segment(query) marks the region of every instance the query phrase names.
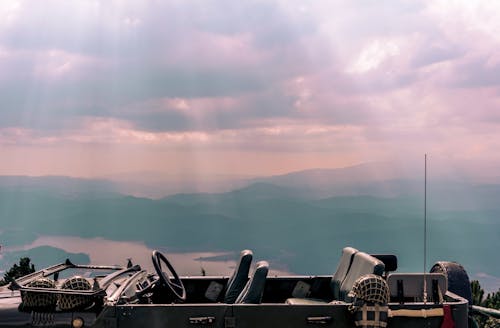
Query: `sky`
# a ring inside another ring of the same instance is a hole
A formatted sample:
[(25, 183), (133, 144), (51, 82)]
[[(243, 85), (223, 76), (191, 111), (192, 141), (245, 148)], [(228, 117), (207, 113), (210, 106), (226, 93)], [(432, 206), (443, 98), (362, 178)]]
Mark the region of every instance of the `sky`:
[(197, 175), (270, 175), (311, 168), (343, 167), (359, 163), (396, 159), (421, 160), (424, 153), (458, 162), (485, 163), (494, 168), (500, 161), (500, 4), (496, 1), (454, 0), (404, 1), (302, 1), (290, 0), (276, 1), (190, 0), (158, 1), (66, 0), (26, 1), (2, 0), (0, 6), (0, 175), (59, 175), (94, 177), (135, 172), (191, 173)]

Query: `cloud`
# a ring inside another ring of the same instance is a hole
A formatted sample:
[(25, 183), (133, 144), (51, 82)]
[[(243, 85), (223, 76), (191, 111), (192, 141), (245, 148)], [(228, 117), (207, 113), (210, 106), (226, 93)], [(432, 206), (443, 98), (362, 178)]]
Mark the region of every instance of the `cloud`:
[(474, 88), (479, 87), (500, 86), (500, 61), (493, 60), (489, 57), (484, 57), (480, 58), (476, 58), (468, 60), (456, 66), (456, 71), (461, 73), (453, 76), (454, 80), (450, 81), (450, 85), (463, 88), (473, 87)]
[[(276, 4), (250, 3), (242, 6), (227, 3), (227, 11), (220, 11), (220, 3), (198, 6), (191, 3), (167, 3), (138, 5), (131, 2), (116, 3), (79, 1), (66, 4), (56, 0), (43, 4), (24, 1), (16, 6), (16, 18), (0, 30), (0, 42), (2, 51), (0, 87), (2, 114), (1, 127), (16, 126), (44, 129), (64, 128), (80, 118), (90, 116), (128, 118), (141, 127), (155, 130), (186, 129), (196, 124), (175, 113), (154, 114), (144, 111), (145, 115), (130, 115), (120, 111), (135, 104), (165, 97), (196, 98), (238, 96), (246, 94), (257, 95), (253, 103), (260, 103), (259, 107), (269, 109), (257, 111), (268, 117), (270, 112), (280, 111), (286, 114), (286, 109), (275, 109), (273, 100), (266, 106), (258, 94), (287, 78), (308, 68), (307, 57), (298, 43), (303, 35), (314, 28), (312, 18), (291, 17)], [(228, 126), (224, 121), (237, 121), (224, 113), (216, 114), (214, 121), (221, 122), (221, 127)]]
[[(333, 144), (351, 159), (369, 158), (393, 150), (397, 152), (409, 147), (459, 150), (459, 141), (474, 148), (484, 136), (495, 137), (499, 121), (497, 115), (500, 68), (499, 6), (482, 2), (415, 1), (387, 2), (317, 1), (305, 3), (301, 1), (182, 1), (72, 1), (50, 0), (45, 2), (33, 1), (4, 1), (0, 6), (0, 145), (48, 145), (89, 144), (131, 145), (179, 150), (200, 147), (206, 150), (248, 149), (254, 151), (321, 152)], [(485, 141), (483, 154), (492, 149), (495, 142)]]
[(385, 61), (389, 58), (400, 54), (400, 49), (398, 45), (394, 42), (388, 41), (383, 42), (379, 40), (375, 40), (364, 48), (356, 60), (353, 64), (349, 71), (353, 73), (363, 73), (377, 68)]

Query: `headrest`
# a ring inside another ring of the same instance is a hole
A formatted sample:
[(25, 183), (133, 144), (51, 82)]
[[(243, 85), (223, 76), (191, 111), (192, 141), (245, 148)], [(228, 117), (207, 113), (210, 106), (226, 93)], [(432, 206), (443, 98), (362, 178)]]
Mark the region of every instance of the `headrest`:
[(397, 270), (398, 265), (398, 261), (396, 255), (388, 254), (372, 254), (370, 255), (380, 260), (384, 263), (386, 272), (395, 271)]

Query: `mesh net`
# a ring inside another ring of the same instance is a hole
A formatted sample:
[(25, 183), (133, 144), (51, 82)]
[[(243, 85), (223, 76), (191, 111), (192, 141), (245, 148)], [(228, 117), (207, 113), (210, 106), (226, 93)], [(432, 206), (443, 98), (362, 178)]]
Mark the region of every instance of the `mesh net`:
[(361, 300), (377, 304), (387, 304), (389, 297), (389, 290), (388, 286), (386, 282), (382, 277), (372, 274), (368, 274), (361, 277), (356, 280), (351, 291), (348, 296), (353, 297), (357, 300)]
[[(57, 301), (57, 297), (54, 293), (49, 293), (31, 292), (25, 291), (21, 293), (23, 306), (31, 308), (48, 308), (55, 307)], [(55, 283), (51, 279), (45, 278), (40, 278), (30, 282), (25, 287), (38, 288), (55, 288)]]
[(389, 300), (389, 289), (387, 283), (382, 277), (373, 274), (369, 274), (361, 277), (356, 280), (351, 291), (350, 290), (349, 296), (355, 298), (350, 308), (354, 315), (354, 322), (356, 327), (371, 328), (382, 328), (387, 327), (387, 318), (388, 308), (386, 304)]
[[(70, 310), (80, 308), (84, 308), (88, 306), (92, 303), (92, 298), (88, 296), (84, 295), (73, 295), (61, 294), (59, 300), (59, 308), (62, 310)], [(76, 276), (66, 280), (62, 285), (60, 289), (67, 289), (71, 290), (80, 291), (91, 290), (92, 288), (89, 282), (83, 277)]]

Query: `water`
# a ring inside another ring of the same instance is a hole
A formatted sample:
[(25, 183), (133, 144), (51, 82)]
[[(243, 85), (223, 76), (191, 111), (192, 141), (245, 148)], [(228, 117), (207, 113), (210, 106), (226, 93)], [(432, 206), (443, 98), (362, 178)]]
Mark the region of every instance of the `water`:
[[(74, 253), (85, 253), (89, 255), (91, 264), (104, 264), (108, 265), (112, 264), (123, 265), (127, 264), (127, 259), (131, 258), (134, 264), (139, 264), (143, 268), (149, 270), (153, 270), (151, 258), (152, 249), (148, 248), (143, 242), (135, 241), (116, 241), (99, 238), (85, 238), (61, 236), (40, 236), (30, 244), (25, 245), (20, 248), (27, 250), (41, 246), (50, 246), (62, 249), (67, 252)], [(224, 253), (203, 252), (195, 253), (171, 253), (165, 252), (169, 260), (181, 275), (201, 275), (201, 266), (209, 274), (219, 274), (226, 275), (232, 272), (235, 265), (235, 261), (202, 261), (197, 259), (225, 255)]]
[[(64, 250), (69, 253), (84, 253), (89, 256), (91, 264), (102, 265), (125, 265), (130, 257), (134, 264), (139, 264), (143, 268), (153, 272), (154, 270), (151, 259), (152, 248), (148, 247), (143, 241), (117, 241), (100, 238), (88, 238), (44, 235), (36, 238), (33, 242), (20, 246), (3, 248), (1, 252), (5, 254), (18, 251), (26, 251), (43, 246), (49, 246)], [(167, 257), (179, 274), (184, 276), (201, 275), (203, 269), (207, 275), (219, 275), (228, 276), (232, 273), (236, 264), (235, 259), (237, 259), (239, 250), (233, 252), (171, 252), (167, 249), (159, 248)], [(500, 277), (479, 271), (467, 270), (471, 280), (479, 280), (486, 293), (496, 292), (500, 286)], [(271, 270), (271, 275), (291, 274), (291, 272), (282, 270)], [(51, 264), (59, 263), (61, 259), (54, 259)], [(37, 263), (37, 258), (32, 258), (33, 263)], [(330, 274), (329, 271), (321, 274)], [(400, 271), (406, 271), (402, 267)], [(41, 269), (38, 265), (36, 269)], [(8, 268), (0, 268), (5, 270)]]

